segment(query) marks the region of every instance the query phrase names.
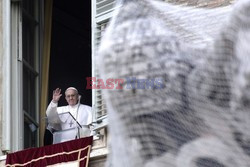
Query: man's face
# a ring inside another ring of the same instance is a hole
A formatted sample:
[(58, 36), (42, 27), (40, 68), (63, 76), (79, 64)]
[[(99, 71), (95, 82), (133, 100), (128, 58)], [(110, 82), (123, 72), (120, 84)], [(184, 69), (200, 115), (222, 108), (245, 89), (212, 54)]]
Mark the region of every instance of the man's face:
[(65, 94), (65, 98), (69, 105), (72, 106), (76, 105), (78, 101), (78, 95), (76, 91), (72, 89), (70, 89), (66, 91)]

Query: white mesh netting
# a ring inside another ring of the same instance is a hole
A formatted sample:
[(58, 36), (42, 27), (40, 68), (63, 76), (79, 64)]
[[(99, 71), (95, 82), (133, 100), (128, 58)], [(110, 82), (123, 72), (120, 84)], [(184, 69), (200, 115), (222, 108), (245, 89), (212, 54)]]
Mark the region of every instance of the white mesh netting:
[(104, 90), (105, 100), (107, 104), (109, 120), (109, 133), (111, 137), (111, 148), (108, 160), (107, 166), (120, 167), (250, 167), (250, 161), (250, 33), (250, 0), (240, 0), (233, 6), (210, 9), (202, 9), (173, 6), (164, 2), (145, 0), (124, 0), (113, 17), (100, 46), (98, 57), (102, 79), (124, 79), (123, 89)]

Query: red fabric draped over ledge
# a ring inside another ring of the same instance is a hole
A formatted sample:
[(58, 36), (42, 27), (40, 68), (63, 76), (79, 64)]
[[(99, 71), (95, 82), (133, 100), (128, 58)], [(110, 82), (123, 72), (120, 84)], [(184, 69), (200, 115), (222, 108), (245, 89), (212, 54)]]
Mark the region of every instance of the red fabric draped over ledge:
[(82, 138), (65, 142), (47, 146), (36, 148), (31, 148), (12, 153), (11, 153), (7, 155), (6, 164), (7, 167), (37, 167), (54, 166), (52, 167), (61, 166), (68, 166), (73, 167), (75, 166), (86, 167), (88, 166), (89, 156), (91, 148), (93, 142), (93, 138), (92, 136), (90, 137)]

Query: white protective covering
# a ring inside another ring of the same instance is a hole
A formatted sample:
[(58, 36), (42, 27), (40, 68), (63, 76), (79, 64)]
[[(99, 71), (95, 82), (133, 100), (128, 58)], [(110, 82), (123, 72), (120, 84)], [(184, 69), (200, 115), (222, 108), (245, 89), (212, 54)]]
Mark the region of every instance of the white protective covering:
[[(125, 82), (121, 85), (124, 89), (116, 90), (104, 90), (105, 99), (108, 107), (109, 127), (111, 138), (111, 148), (108, 160), (107, 166), (120, 167), (250, 167), (250, 37), (250, 0), (240, 0), (232, 7), (226, 7), (211, 9), (200, 9), (175, 6), (162, 2), (147, 0), (124, 0), (112, 19), (102, 40), (99, 51), (99, 65), (102, 79), (114, 78), (123, 78)], [(155, 85), (151, 86), (147, 81), (152, 81)], [(141, 86), (141, 82), (145, 83), (145, 87)], [(130, 82), (132, 77), (137, 80)]]

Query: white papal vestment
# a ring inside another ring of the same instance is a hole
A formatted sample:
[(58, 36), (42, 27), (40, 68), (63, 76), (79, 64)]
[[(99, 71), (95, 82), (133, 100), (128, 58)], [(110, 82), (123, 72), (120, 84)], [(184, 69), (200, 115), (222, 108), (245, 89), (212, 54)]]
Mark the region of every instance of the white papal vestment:
[[(68, 106), (70, 105), (58, 107), (58, 103), (55, 103), (51, 101), (46, 111), (46, 113), (50, 123), (48, 129), (54, 128), (52, 129), (60, 130), (60, 132), (54, 132), (53, 134), (54, 138), (53, 144), (57, 143), (75, 139), (79, 137), (89, 136), (90, 134), (89, 126), (92, 122), (92, 116), (91, 107), (86, 105), (81, 104), (77, 104), (74, 106)], [(75, 120), (83, 127), (79, 131), (78, 129), (79, 125), (78, 125)], [(69, 112), (76, 119), (74, 120), (70, 115), (70, 114), (66, 114)]]

